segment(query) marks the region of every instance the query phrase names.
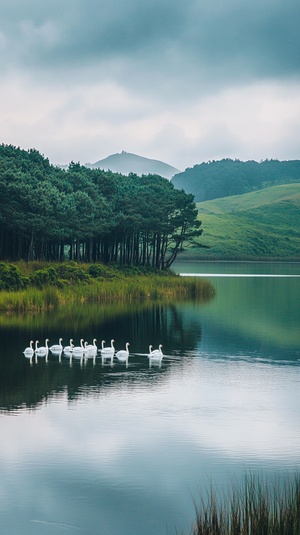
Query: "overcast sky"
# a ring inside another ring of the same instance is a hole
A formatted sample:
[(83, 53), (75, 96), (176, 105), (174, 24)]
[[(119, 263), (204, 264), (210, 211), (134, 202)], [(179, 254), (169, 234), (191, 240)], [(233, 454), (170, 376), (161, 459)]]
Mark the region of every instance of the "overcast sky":
[(8, 0), (0, 0), (0, 142), (13, 144), (25, 149), (35, 148), (49, 158), (52, 163), (93, 162), (123, 150), (163, 161), (182, 170), (204, 161), (228, 157), (242, 159), (300, 159), (300, 0)]

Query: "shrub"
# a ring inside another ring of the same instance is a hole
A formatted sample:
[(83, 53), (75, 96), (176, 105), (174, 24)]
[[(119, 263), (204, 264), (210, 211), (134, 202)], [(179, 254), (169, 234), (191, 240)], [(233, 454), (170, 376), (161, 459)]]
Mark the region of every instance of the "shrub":
[(104, 265), (99, 263), (100, 264), (93, 264), (89, 266), (88, 271), (89, 275), (93, 278), (112, 279), (117, 278), (121, 278), (124, 274), (122, 270), (122, 272), (113, 266), (114, 267)]
[(0, 264), (0, 290), (8, 290), (14, 291), (19, 290), (26, 287), (28, 283), (28, 278), (23, 276), (20, 270), (15, 266), (11, 264), (7, 264), (2, 262)]
[(57, 270), (53, 267), (49, 267), (51, 268), (47, 268), (40, 270), (38, 270), (30, 276), (30, 280), (31, 284), (39, 288), (43, 288), (45, 286), (52, 285), (52, 286), (57, 284), (58, 282), (58, 275)]
[(73, 282), (74, 281), (87, 282), (90, 278), (90, 276), (88, 272), (83, 269), (83, 268), (78, 266), (75, 262), (70, 262), (66, 264), (64, 263), (58, 266), (57, 267), (58, 274), (61, 279)]
[(88, 271), (89, 274), (92, 278), (105, 277), (107, 270), (103, 264), (93, 264), (89, 266)]

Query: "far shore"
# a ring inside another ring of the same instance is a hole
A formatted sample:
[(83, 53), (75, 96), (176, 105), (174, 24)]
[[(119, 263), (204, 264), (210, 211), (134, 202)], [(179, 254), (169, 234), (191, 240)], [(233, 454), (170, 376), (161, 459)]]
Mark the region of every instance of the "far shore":
[(212, 255), (210, 256), (206, 255), (194, 254), (182, 253), (178, 258), (178, 262), (184, 261), (185, 262), (192, 261), (211, 262), (215, 263), (222, 262), (245, 262), (252, 263), (250, 262), (281, 263), (300, 263), (300, 257), (290, 257), (286, 258), (280, 257), (272, 257), (252, 256), (248, 256), (234, 257), (229, 255), (221, 256), (216, 256)]

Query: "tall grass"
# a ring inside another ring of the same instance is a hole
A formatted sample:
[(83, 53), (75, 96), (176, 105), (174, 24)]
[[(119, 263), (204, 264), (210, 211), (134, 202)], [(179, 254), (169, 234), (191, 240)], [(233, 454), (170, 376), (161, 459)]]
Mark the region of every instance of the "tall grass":
[(89, 302), (109, 304), (115, 302), (138, 302), (150, 300), (155, 301), (171, 301), (175, 299), (191, 299), (196, 297), (200, 300), (207, 300), (214, 295), (214, 290), (209, 282), (198, 278), (191, 279), (176, 277), (163, 277), (153, 275), (142, 277), (132, 277), (102, 281), (95, 280), (94, 282), (86, 285), (78, 285), (60, 290), (60, 304)]
[(127, 277), (106, 280), (92, 279), (86, 284), (78, 283), (61, 287), (48, 286), (41, 289), (30, 287), (24, 290), (14, 291), (0, 291), (0, 311), (15, 312), (50, 310), (59, 306), (76, 305), (83, 303), (100, 303), (107, 304), (121, 302), (143, 302), (149, 300), (167, 302), (177, 300), (195, 299), (206, 301), (214, 295), (214, 290), (209, 282), (198, 278), (184, 278), (177, 276), (146, 275), (148, 276)]
[(14, 311), (22, 312), (25, 311), (36, 311), (54, 308), (59, 302), (57, 289), (49, 287), (43, 290), (39, 290), (34, 288), (30, 288), (23, 290), (11, 292), (5, 291), (0, 292), (0, 310), (9, 312)]
[(233, 485), (228, 493), (221, 495), (216, 493), (212, 487), (209, 490), (206, 498), (200, 496), (200, 503), (196, 505), (196, 520), (190, 535), (300, 535), (300, 474), (292, 475), (287, 475), (282, 479), (278, 477), (270, 481), (265, 478), (253, 475), (245, 476), (244, 482), (239, 486)]

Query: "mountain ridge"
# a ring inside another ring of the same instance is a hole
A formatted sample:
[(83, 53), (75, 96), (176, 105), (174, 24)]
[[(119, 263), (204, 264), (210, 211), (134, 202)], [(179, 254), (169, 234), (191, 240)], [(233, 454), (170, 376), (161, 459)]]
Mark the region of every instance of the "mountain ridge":
[(109, 156), (94, 163), (86, 163), (85, 166), (92, 168), (99, 168), (104, 170), (108, 170), (126, 175), (133, 173), (139, 175), (156, 174), (161, 176), (170, 180), (174, 175), (180, 172), (178, 169), (162, 161), (148, 158), (124, 151), (120, 153), (116, 153)]

